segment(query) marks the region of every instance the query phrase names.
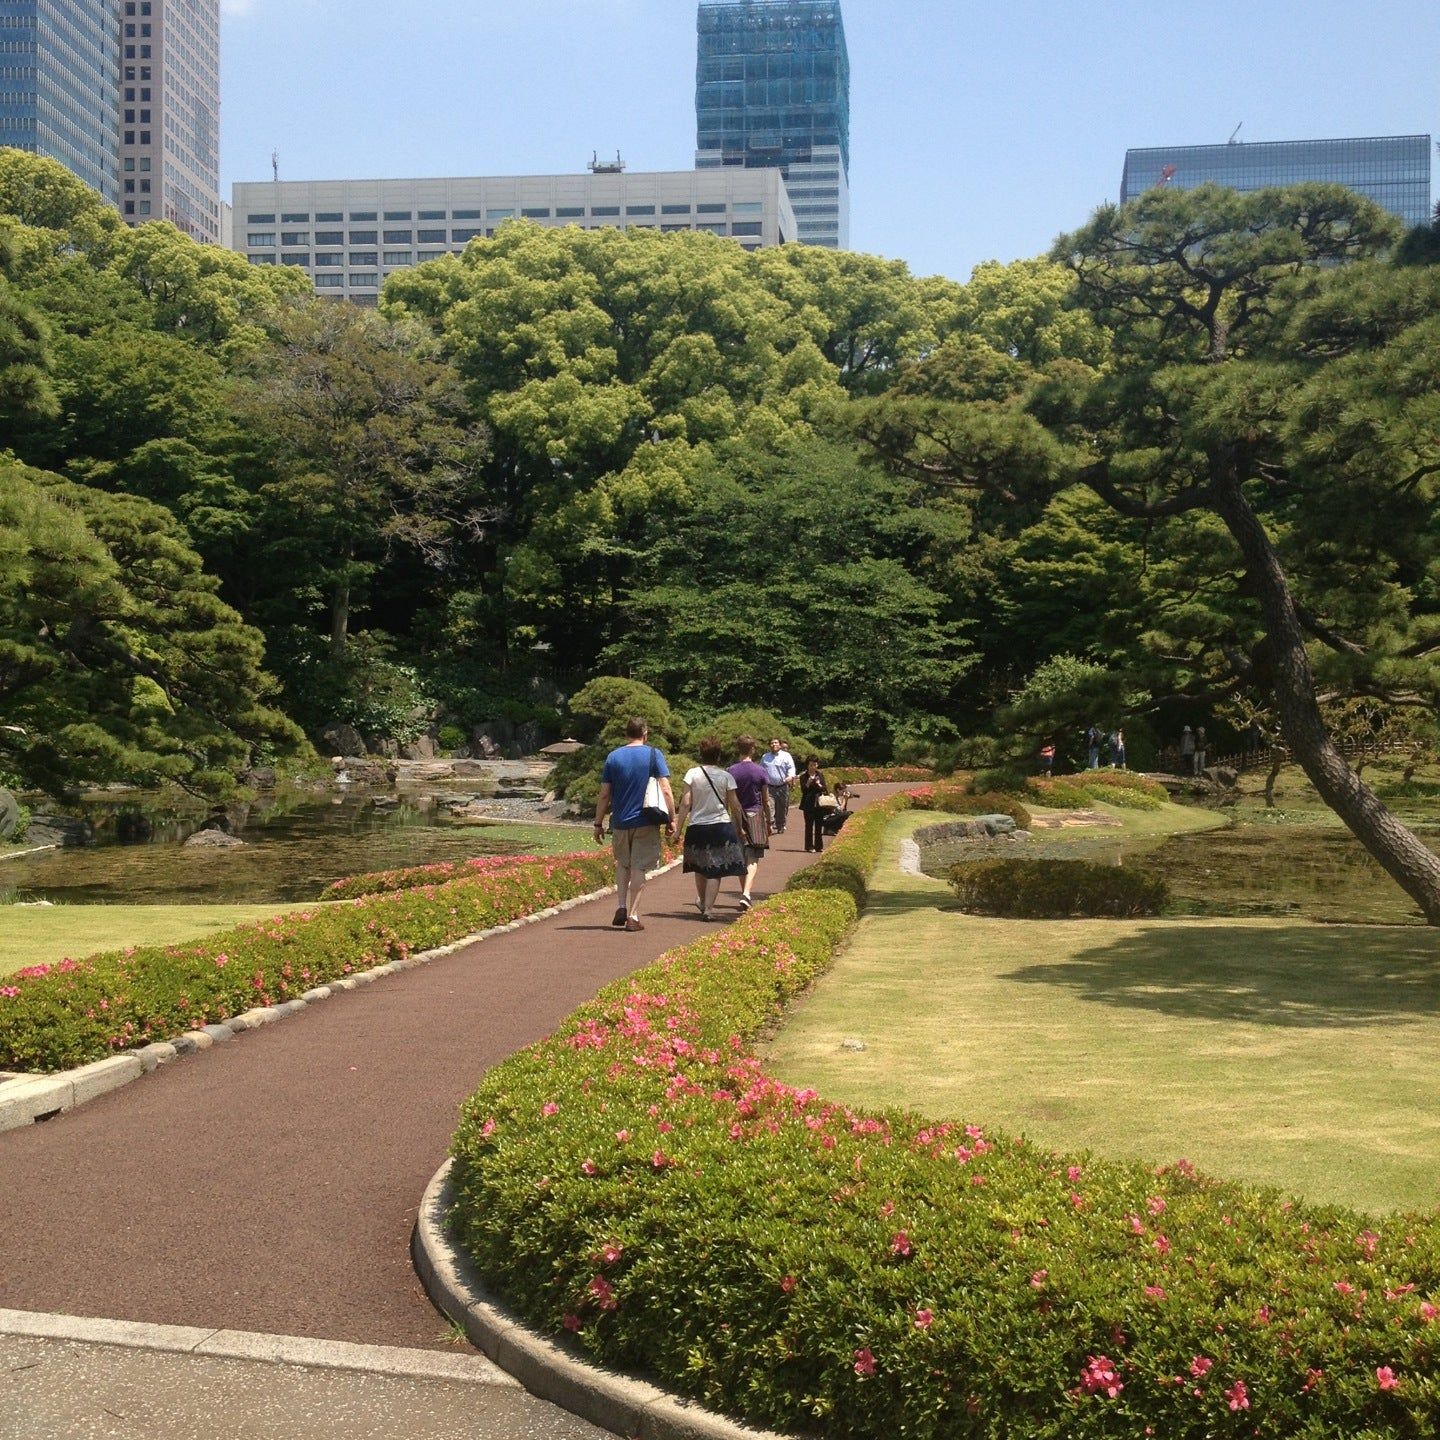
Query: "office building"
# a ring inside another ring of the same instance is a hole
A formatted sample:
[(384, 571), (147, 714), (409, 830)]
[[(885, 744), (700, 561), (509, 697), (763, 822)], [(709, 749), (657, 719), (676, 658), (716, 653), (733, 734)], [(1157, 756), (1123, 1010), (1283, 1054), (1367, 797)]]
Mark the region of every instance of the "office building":
[(120, 25), (116, 0), (0, 0), (0, 144), (55, 158), (113, 204), (119, 204), (120, 192), (118, 140)]
[(696, 231), (732, 238), (747, 250), (795, 241), (798, 225), (778, 169), (626, 173), (618, 166), (599, 165), (587, 174), (518, 177), (255, 182), (233, 186), (233, 247), (256, 264), (291, 264), (308, 270), (318, 292), (372, 306), (387, 273), (464, 249), (472, 239), (491, 236), (505, 220), (524, 219), (548, 227), (653, 229), (666, 233)]
[(1431, 136), (1417, 135), (1351, 138), (1132, 149), (1126, 153), (1121, 194), (1122, 204), (1160, 184), (1187, 190), (1209, 181), (1244, 192), (1308, 181), (1339, 182), (1370, 198), (1410, 226), (1426, 223), (1431, 217)]
[(122, 0), (122, 99), (119, 117), (122, 197), (121, 208), (127, 222), (166, 219), (199, 241), (218, 244), (222, 241), (219, 184), (219, 56), (220, 0)]
[(697, 169), (777, 167), (786, 179), (802, 242), (840, 249), (849, 247), (850, 75), (848, 51), (839, 0), (700, 0), (698, 13), (697, 114)]

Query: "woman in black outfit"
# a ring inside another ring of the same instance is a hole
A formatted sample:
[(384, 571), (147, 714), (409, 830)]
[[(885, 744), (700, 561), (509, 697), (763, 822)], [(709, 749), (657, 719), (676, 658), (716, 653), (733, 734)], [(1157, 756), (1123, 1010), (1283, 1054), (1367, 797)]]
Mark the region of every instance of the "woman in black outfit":
[(820, 853), (823, 849), (822, 823), (825, 813), (820, 807), (820, 798), (829, 791), (817, 757), (812, 755), (805, 761), (805, 768), (800, 777), (800, 807), (805, 817), (805, 851)]

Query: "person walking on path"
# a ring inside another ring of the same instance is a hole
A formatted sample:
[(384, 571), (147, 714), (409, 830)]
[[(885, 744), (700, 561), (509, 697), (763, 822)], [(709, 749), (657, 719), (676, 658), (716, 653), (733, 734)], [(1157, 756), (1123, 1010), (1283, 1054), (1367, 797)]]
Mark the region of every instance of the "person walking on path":
[(730, 767), (729, 773), (734, 778), (743, 815), (741, 839), (744, 843), (747, 868), (742, 887), (741, 910), (750, 910), (752, 903), (752, 888), (759, 864), (768, 849), (770, 836), (767, 771), (754, 759), (756, 743), (752, 736), (744, 735), (737, 740), (738, 761)]
[(790, 787), (797, 774), (794, 759), (781, 739), (773, 738), (767, 751), (761, 758), (760, 762), (765, 771), (770, 800), (773, 828), (775, 834), (784, 834), (790, 805)]
[(1193, 775), (1196, 771), (1196, 736), (1189, 725), (1185, 725), (1182, 730), (1180, 745), (1181, 767), (1182, 773), (1187, 772)]
[(1039, 751), (1041, 773), (1044, 778), (1050, 778), (1053, 774), (1056, 752), (1056, 747), (1053, 741), (1046, 741)]
[(1194, 773), (1198, 776), (1203, 775), (1207, 765), (1207, 746), (1206, 731), (1204, 726), (1199, 726), (1195, 733)]
[[(663, 827), (671, 838), (676, 834), (675, 807), (665, 755), (648, 744), (648, 723), (641, 717), (631, 717), (626, 726), (627, 744), (610, 752), (604, 764), (594, 823), (596, 844), (603, 843), (607, 815), (611, 816), (612, 843), (616, 868), (617, 906), (611, 926), (633, 932), (644, 930), (639, 911), (640, 898), (650, 870), (659, 868), (661, 852), (660, 832)], [(654, 780), (658, 795), (650, 787)]]
[(1085, 738), (1087, 747), (1088, 768), (1092, 770), (1098, 769), (1100, 765), (1100, 755), (1103, 735), (1098, 726), (1092, 723), (1087, 730)]
[(823, 833), (822, 826), (826, 811), (821, 806), (821, 798), (828, 793), (828, 787), (817, 756), (807, 756), (805, 772), (800, 776), (800, 807), (805, 817), (805, 851), (819, 853), (823, 850)]
[(719, 764), (723, 748), (717, 738), (707, 737), (698, 745), (701, 764), (685, 773), (676, 824), (685, 829), (683, 870), (695, 876), (697, 903), (701, 919), (710, 920), (723, 877), (745, 878), (748, 867), (740, 836), (744, 833), (745, 817), (734, 776)]
[(1123, 729), (1116, 727), (1109, 737), (1110, 757), (1111, 767), (1123, 770), (1126, 769), (1126, 750)]

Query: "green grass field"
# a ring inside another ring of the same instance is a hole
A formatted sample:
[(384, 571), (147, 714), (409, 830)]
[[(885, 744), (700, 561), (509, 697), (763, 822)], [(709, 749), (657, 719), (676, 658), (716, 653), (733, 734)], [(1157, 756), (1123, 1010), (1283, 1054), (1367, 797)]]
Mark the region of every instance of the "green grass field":
[[(767, 1053), (774, 1071), (791, 1083), (814, 1086), (829, 1099), (864, 1107), (895, 1106), (1023, 1133), (1044, 1145), (1161, 1163), (1184, 1157), (1213, 1173), (1375, 1211), (1440, 1205), (1440, 951), (1440, 938), (1421, 928), (1318, 925), (1286, 920), (1008, 921), (965, 916), (952, 907), (948, 886), (898, 871), (899, 841), (936, 818), (911, 812), (893, 826), (869, 910), (851, 946), (811, 995), (795, 1007)], [(1154, 823), (1155, 815), (1133, 811), (1137, 824)], [(861, 1040), (863, 1052), (840, 1048), (845, 1040)]]
[(37, 907), (23, 906), (0, 906), (0, 976), (25, 967), (127, 947), (191, 940), (246, 921), (267, 918), (295, 907), (268, 905), (219, 905), (137, 906), (113, 905)]

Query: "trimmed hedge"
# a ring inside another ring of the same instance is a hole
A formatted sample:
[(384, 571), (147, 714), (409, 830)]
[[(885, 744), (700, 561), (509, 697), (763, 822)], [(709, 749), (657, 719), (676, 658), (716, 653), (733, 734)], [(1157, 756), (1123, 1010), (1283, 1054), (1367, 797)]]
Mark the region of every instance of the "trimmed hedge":
[(1024, 919), (1085, 917), (1092, 918), (1133, 918), (1157, 915), (1169, 901), (1169, 887), (1162, 879), (1130, 868), (1082, 861), (997, 859), (973, 863), (960, 863), (951, 868), (948, 878), (964, 909), (984, 915)]
[[(342, 879), (327, 886), (320, 897), (325, 901), (346, 900), (446, 883), (455, 880), (502, 872), (517, 864), (532, 863), (538, 856), (491, 855), (452, 862), (441, 862), (423, 866), (363, 874)], [(578, 854), (572, 858), (590, 858)]]
[(1169, 797), (1162, 785), (1130, 772), (1107, 770), (1094, 770), (1054, 778), (1032, 777), (1026, 782), (1025, 793), (1043, 806), (1062, 809), (1087, 808), (1097, 801), (1129, 809), (1159, 810)]
[[(533, 1324), (574, 1338), (604, 1363), (644, 1372), (712, 1406), (789, 1433), (832, 1437), (1016, 1437), (1320, 1440), (1339, 1436), (1417, 1440), (1440, 1431), (1440, 1223), (1434, 1215), (1375, 1220), (1201, 1177), (1184, 1160), (1160, 1169), (1050, 1153), (975, 1125), (936, 1124), (908, 1114), (861, 1115), (775, 1081), (746, 1047), (824, 969), (857, 912), (847, 893), (796, 889), (723, 931), (669, 954), (570, 1016), (553, 1037), (494, 1069), (465, 1106), (455, 1145), (453, 1227), (491, 1286)], [(866, 811), (845, 832), (857, 854), (879, 844)]]
[(478, 877), (374, 896), (241, 926), (192, 944), (135, 949), (29, 968), (0, 979), (0, 1070), (54, 1071), (103, 1058), (262, 1006), (282, 1003), (328, 981), (455, 941), (604, 887), (613, 881), (613, 862), (608, 850), (591, 854), (523, 861)]

